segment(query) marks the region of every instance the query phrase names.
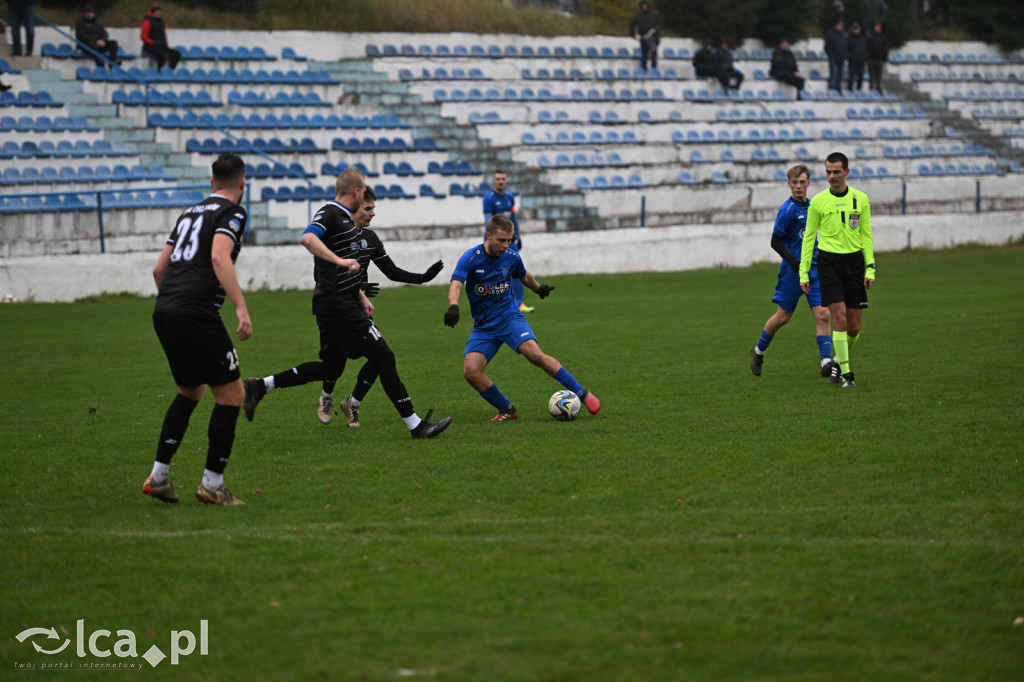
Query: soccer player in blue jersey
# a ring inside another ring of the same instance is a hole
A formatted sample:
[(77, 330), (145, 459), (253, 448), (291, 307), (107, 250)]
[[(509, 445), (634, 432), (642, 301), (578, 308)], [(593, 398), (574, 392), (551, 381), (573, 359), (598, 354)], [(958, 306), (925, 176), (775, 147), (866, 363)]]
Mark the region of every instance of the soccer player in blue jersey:
[(489, 220), (484, 243), (466, 251), (459, 259), (452, 276), (448, 297), (449, 306), (444, 316), (444, 324), (454, 328), (459, 320), (459, 300), (462, 289), (466, 288), (474, 325), (465, 349), (463, 374), (470, 385), (499, 412), (490, 421), (496, 422), (517, 419), (517, 412), (512, 403), (485, 373), (486, 366), (504, 343), (553, 377), (567, 389), (577, 394), (590, 413), (597, 414), (601, 403), (594, 394), (588, 391), (554, 358), (543, 353), (533, 332), (511, 294), (513, 280), (519, 280), (544, 300), (555, 287), (540, 284), (525, 267), (518, 251), (511, 248), (515, 233), (514, 225), (508, 217), (497, 215)]
[[(774, 336), (792, 317), (802, 293), (799, 276), (800, 258), (809, 203), (807, 196), (810, 172), (806, 165), (800, 164), (789, 169), (787, 174), (791, 197), (779, 208), (771, 239), (771, 247), (782, 257), (774, 296), (771, 301), (779, 306), (776, 311), (766, 322), (756, 346), (751, 350), (751, 370), (755, 376), (761, 376), (765, 353)], [(820, 287), (818, 282), (815, 249), (814, 260), (810, 273), (810, 291), (805, 295), (815, 319), (815, 335), (820, 357), (820, 373), (823, 378), (831, 376), (832, 352), (829, 311), (822, 305)]]
[[(504, 170), (499, 169), (494, 172), (492, 188), (483, 198), (483, 208), (485, 223), (485, 232), (492, 217), (496, 215), (502, 215), (510, 219), (514, 227), (514, 240), (510, 248), (517, 251), (522, 249), (522, 241), (519, 224), (516, 214), (515, 197), (511, 192), (506, 192), (507, 176)], [(512, 280), (513, 294), (521, 312), (525, 313), (532, 312), (535, 308), (525, 305), (524, 300), (524, 291), (523, 284), (517, 280)]]

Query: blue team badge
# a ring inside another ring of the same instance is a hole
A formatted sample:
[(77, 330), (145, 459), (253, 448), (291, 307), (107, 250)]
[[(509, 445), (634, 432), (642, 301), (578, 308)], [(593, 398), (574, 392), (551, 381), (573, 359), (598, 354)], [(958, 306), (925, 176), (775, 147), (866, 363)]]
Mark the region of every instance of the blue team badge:
[(857, 214), (851, 214), (849, 217), (849, 223), (850, 229), (857, 229), (859, 224), (859, 220), (860, 216)]
[(241, 222), (238, 218), (234, 218), (229, 221), (229, 227), (232, 232), (238, 233), (241, 229)]
[(369, 248), (368, 247), (368, 243), (365, 239), (361, 239), (359, 243), (359, 248), (364, 250)]

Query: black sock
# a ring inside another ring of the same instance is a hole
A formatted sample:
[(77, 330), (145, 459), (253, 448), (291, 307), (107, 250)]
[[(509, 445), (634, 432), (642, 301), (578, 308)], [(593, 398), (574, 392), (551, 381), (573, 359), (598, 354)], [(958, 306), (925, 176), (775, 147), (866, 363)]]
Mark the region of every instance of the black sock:
[(191, 415), (198, 403), (178, 393), (167, 410), (161, 432), (156, 455), (156, 461), (168, 465), (179, 447), (187, 429)]
[(210, 420), (208, 430), (209, 443), (206, 464), (206, 469), (216, 473), (222, 474), (229, 460), (235, 437), (235, 430), (240, 407), (219, 404), (215, 404)]

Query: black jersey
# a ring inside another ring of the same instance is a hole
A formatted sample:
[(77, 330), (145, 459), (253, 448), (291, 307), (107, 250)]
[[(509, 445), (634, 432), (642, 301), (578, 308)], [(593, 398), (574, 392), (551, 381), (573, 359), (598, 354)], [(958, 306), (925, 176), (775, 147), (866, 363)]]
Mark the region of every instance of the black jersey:
[[(314, 272), (315, 286), (313, 298), (313, 313), (352, 306), (358, 299), (358, 295), (364, 275), (362, 269), (358, 272), (350, 275), (346, 269), (319, 258), (314, 258)], [(362, 249), (359, 230), (353, 221), (348, 209), (335, 201), (331, 201), (318, 210), (312, 222), (306, 231), (315, 234), (338, 257), (344, 259), (357, 259)]]
[(231, 255), (232, 263), (237, 259), (247, 220), (244, 208), (221, 196), (214, 195), (185, 210), (179, 217), (166, 243), (173, 246), (170, 262), (160, 286), (155, 309), (163, 311), (175, 311), (207, 317), (219, 317), (218, 311), (224, 301), (225, 293), (214, 272), (211, 256), (214, 234), (219, 233), (232, 237), (236, 243)]
[(358, 252), (355, 257), (359, 262), (361, 267), (362, 281), (367, 281), (370, 261), (374, 263), (388, 279), (398, 282), (417, 284), (424, 284), (424, 276), (419, 273), (412, 273), (396, 266), (388, 254), (381, 240), (373, 230), (362, 228), (357, 236)]

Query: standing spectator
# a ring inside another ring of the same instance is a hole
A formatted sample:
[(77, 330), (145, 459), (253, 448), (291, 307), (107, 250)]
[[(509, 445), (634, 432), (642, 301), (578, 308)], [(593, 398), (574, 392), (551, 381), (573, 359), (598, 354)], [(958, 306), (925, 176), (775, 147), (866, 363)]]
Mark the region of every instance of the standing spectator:
[(660, 32), (662, 24), (662, 17), (657, 10), (652, 9), (648, 0), (641, 0), (639, 4), (639, 11), (633, 16), (630, 26), (630, 33), (640, 42), (641, 60), (641, 68), (646, 71), (649, 56), (652, 69), (657, 67), (657, 51), (660, 40)]
[(805, 83), (805, 79), (799, 73), (795, 57), (786, 38), (783, 38), (772, 54), (770, 69), (770, 77), (793, 86), (797, 89), (797, 99), (800, 100)]
[(223, 483), (223, 474), (233, 448), (237, 419), (244, 396), (236, 351), (219, 313), (225, 297), (233, 303), (238, 324), (234, 335), (243, 342), (252, 336), (253, 327), (234, 267), (241, 245), (248, 215), (239, 204), (245, 192), (245, 164), (239, 156), (228, 153), (220, 155), (212, 166), (212, 195), (182, 213), (158, 258), (153, 275), (159, 291), (152, 319), (178, 389), (164, 417), (153, 468), (142, 489), (145, 494), (168, 503), (178, 503), (178, 497), (168, 477), (171, 461), (187, 431), (192, 414), (209, 386), (216, 400), (209, 417), (206, 469), (194, 495), (203, 504), (243, 505)]
[(25, 29), (25, 55), (29, 56), (33, 53), (34, 40), (35, 0), (7, 0), (10, 8), (10, 20), (12, 35), (12, 56), (22, 56), (21, 28)]
[(882, 78), (883, 65), (887, 62), (889, 50), (887, 38), (883, 32), (883, 27), (881, 23), (875, 23), (872, 33), (868, 41), (868, 51), (867, 55), (869, 79), (869, 88), (883, 93)]
[(841, 20), (845, 22), (845, 9), (843, 3), (839, 0), (834, 0), (830, 3), (826, 0), (826, 10), (823, 15), (821, 27), (823, 37), (834, 27), (836, 22)]
[(725, 76), (726, 80), (723, 84), (724, 89), (732, 88), (738, 91), (744, 79), (744, 75), (737, 69), (733, 66), (733, 56), (732, 51), (727, 41), (723, 39), (720, 44), (719, 48), (715, 51), (715, 58), (720, 80)]
[(869, 38), (876, 32), (875, 25), (885, 22), (887, 14), (887, 6), (885, 0), (863, 0), (862, 5), (862, 21), (867, 37)]
[(838, 20), (830, 31), (825, 36), (824, 50), (829, 57), (829, 89), (842, 92), (842, 76), (844, 65), (848, 58), (847, 37), (842, 20)]
[(867, 39), (863, 34), (859, 23), (853, 22), (847, 41), (848, 59), (848, 89), (855, 92), (861, 90), (864, 77), (864, 69), (868, 54), (868, 46)]
[[(101, 54), (105, 54), (109, 60), (120, 66), (121, 60), (117, 58), (118, 48), (118, 42), (109, 39), (108, 33), (95, 14), (94, 5), (88, 4), (83, 7), (83, 14), (75, 23), (75, 39)], [(107, 63), (100, 57), (92, 56), (97, 66), (103, 66)]]
[(153, 5), (142, 22), (141, 29), (142, 51), (156, 61), (158, 69), (163, 68), (166, 61), (170, 68), (174, 69), (181, 57), (181, 53), (169, 47), (166, 34), (166, 27), (162, 15), (162, 8), (158, 5)]

